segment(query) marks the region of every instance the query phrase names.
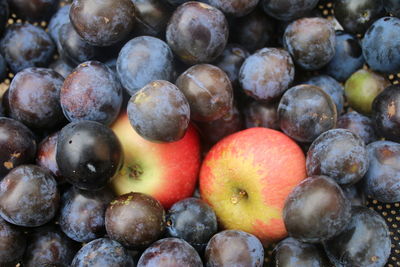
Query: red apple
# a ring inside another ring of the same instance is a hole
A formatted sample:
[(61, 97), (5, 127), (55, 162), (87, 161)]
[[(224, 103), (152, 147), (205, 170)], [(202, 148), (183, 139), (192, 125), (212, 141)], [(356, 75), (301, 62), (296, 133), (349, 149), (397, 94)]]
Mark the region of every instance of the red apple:
[(199, 137), (193, 126), (190, 126), (183, 139), (172, 143), (154, 143), (146, 140), (139, 136), (132, 127), (129, 122), (127, 114), (123, 113), (111, 127), (120, 140), (124, 150), (124, 163), (122, 168), (112, 180), (112, 186), (116, 194), (120, 195), (131, 192), (139, 192), (148, 194), (160, 201), (163, 206), (167, 209), (175, 203), (182, 199), (192, 196), (196, 186), (200, 164), (200, 146)]
[(290, 192), (306, 177), (305, 156), (300, 147), (291, 139), (281, 132), (265, 128), (251, 128), (228, 136), (215, 145), (209, 152), (203, 162), (200, 173), (200, 189), (201, 197), (212, 206), (222, 227), (228, 229), (242, 230), (255, 235), (265, 244), (282, 239), (287, 235), (283, 220), (282, 214), (285, 201)]

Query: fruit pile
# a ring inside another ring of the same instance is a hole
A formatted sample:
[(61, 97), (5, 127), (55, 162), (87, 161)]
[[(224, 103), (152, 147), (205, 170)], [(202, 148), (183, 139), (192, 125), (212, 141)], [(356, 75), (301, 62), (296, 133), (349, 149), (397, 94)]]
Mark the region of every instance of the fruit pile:
[(400, 85), (392, 80), (400, 70), (400, 0), (337, 0), (330, 4), (334, 17), (320, 11), (326, 0), (208, 0), (196, 1), (174, 0), (0, 0), (0, 120), (0, 266), (65, 267), (201, 267), (311, 267), (380, 267), (398, 261), (391, 254), (393, 233), (382, 216), (366, 206), (368, 197), (388, 205), (400, 202)]

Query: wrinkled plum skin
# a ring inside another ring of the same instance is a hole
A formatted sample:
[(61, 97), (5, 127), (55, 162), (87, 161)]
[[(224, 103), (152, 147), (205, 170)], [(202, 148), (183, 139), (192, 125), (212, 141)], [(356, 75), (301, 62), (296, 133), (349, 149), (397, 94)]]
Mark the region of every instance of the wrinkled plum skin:
[(50, 21), (48, 26), (48, 30), (49, 34), (55, 43), (57, 44), (59, 40), (59, 31), (63, 25), (70, 23), (69, 14), (70, 9), (71, 5), (69, 4), (60, 8), (52, 17)]
[(373, 114), (373, 121), (376, 129), (379, 134), (389, 140), (400, 142), (400, 116), (399, 112), (400, 108), (400, 85), (392, 85), (383, 90), (375, 99), (372, 106)]
[(150, 196), (140, 193), (129, 193), (118, 197), (110, 203), (106, 211), (105, 218), (105, 225), (108, 236), (124, 245), (125, 247), (142, 249), (146, 247), (160, 238), (165, 229), (165, 211), (159, 202)]
[(59, 74), (65, 79), (68, 75), (72, 73), (73, 69), (70, 65), (63, 60), (62, 59), (58, 59), (48, 66), (55, 71)]
[(11, 169), (19, 165), (24, 164), (33, 163), (36, 153), (36, 144), (35, 137), (31, 131), (27, 127), (21, 123), (15, 120), (9, 118), (1, 117), (0, 120), (0, 145), (1, 149), (0, 158), (0, 179), (4, 177)]
[(11, 115), (26, 125), (34, 129), (51, 129), (57, 126), (60, 126), (60, 123), (64, 122), (64, 118), (60, 103), (60, 92), (64, 81), (63, 77), (53, 70), (52, 69), (38, 68), (26, 68), (15, 75), (15, 76), (11, 83), (9, 90), (9, 104)]
[(219, 119), (225, 115), (228, 111), (232, 109), (233, 103), (233, 91), (231, 83), (227, 74), (217, 67), (207, 64), (199, 64), (190, 68), (179, 76), (176, 82), (176, 86), (183, 92), (189, 103), (191, 111), (191, 118), (196, 121), (201, 121), (205, 122)]
[(263, 48), (247, 58), (240, 69), (239, 77), (239, 81), (245, 93), (257, 100), (269, 102), (280, 97), (289, 87), (294, 78), (295, 68), (292, 60), (288, 52), (282, 49), (272, 48)]
[(89, 121), (79, 121), (81, 122), (70, 123), (61, 130), (58, 137), (56, 152), (56, 161), (62, 176), (69, 182), (81, 189), (86, 190), (98, 190), (104, 187), (120, 168), (123, 156), (122, 147), (117, 137), (111, 129), (97, 122)]
[(133, 267), (135, 266), (132, 258), (128, 251), (120, 244), (113, 240), (106, 238), (101, 238), (92, 241), (81, 248), (75, 256), (72, 262), (71, 267), (81, 267), (102, 266), (125, 267)]
[(173, 79), (174, 67), (174, 57), (172, 52), (168, 45), (163, 40), (148, 36), (142, 36), (133, 39), (126, 43), (120, 52), (117, 61), (117, 71), (121, 82), (124, 88), (132, 95), (149, 83), (155, 80), (163, 80), (170, 81)]
[(334, 2), (334, 10), (335, 16), (339, 22), (343, 27), (345, 31), (354, 34), (363, 34), (374, 21), (384, 15), (384, 8), (382, 0), (339, 0)]
[(367, 147), (369, 153), (370, 163), (369, 168), (363, 180), (363, 187), (366, 194), (379, 201), (386, 203), (392, 203), (400, 201), (400, 144), (389, 141), (377, 141), (369, 144)]
[(208, 0), (208, 3), (213, 6), (219, 9), (223, 12), (229, 16), (241, 17), (246, 15), (252, 11), (257, 5), (259, 1), (260, 0)]
[[(393, 17), (383, 17), (373, 23), (366, 33), (362, 41), (362, 47), (363, 55), (370, 68), (376, 71), (389, 74), (392, 73), (396, 73), (400, 71), (400, 35), (396, 33), (400, 32), (400, 19)], [(375, 40), (384, 40), (384, 42), (378, 42)]]
[(183, 138), (189, 125), (190, 117), (190, 107), (188, 101), (180, 90), (173, 84), (167, 81), (162, 81), (158, 80), (152, 82), (144, 87), (132, 96), (127, 106), (127, 112), (130, 123), (137, 133), (144, 138), (154, 142), (174, 142)]
[(96, 121), (109, 126), (117, 117), (121, 108), (123, 99), (122, 88), (114, 72), (105, 65), (97, 61), (89, 61), (81, 64), (66, 78), (62, 87), (60, 95), (60, 100), (62, 109), (67, 119), (72, 122), (87, 120)]
[(282, 241), (274, 248), (273, 253), (273, 260), (270, 267), (288, 267), (295, 266), (304, 267), (308, 266), (319, 267), (328, 267), (325, 256), (315, 245), (311, 244), (303, 243), (293, 238), (289, 237)]
[(325, 249), (331, 261), (337, 266), (349, 267), (356, 266), (362, 266), (381, 267), (385, 266), (390, 254), (391, 248), (391, 243), (389, 230), (384, 219), (376, 212), (366, 207), (353, 207), (351, 213), (351, 220), (344, 230), (340, 234), (333, 238), (324, 242)]
[(400, 17), (400, 2), (397, 0), (383, 0), (384, 6), (387, 12), (392, 14), (397, 17)]
[(317, 86), (324, 90), (332, 99), (335, 103), (336, 104), (337, 114), (341, 114), (343, 112), (344, 100), (344, 89), (342, 85), (333, 78), (329, 76), (325, 75), (318, 75), (320, 76), (315, 76), (312, 78), (306, 81), (305, 84), (309, 84)]
[(114, 196), (107, 188), (100, 191), (93, 192), (80, 190), (72, 187), (64, 193), (61, 200), (60, 213), (58, 220), (62, 231), (70, 238), (79, 242), (88, 242), (101, 237), (105, 234), (104, 218), (106, 209)]
[(8, 27), (0, 44), (0, 48), (4, 53), (5, 58), (12, 72), (16, 73), (25, 68), (32, 67), (42, 67), (47, 65), (50, 61), (55, 50), (55, 46), (50, 36), (41, 28), (27, 23), (25, 24), (18, 24), (13, 24)]
[(315, 139), (322, 133), (333, 128), (335, 128), (337, 119), (336, 105), (331, 98), (323, 90), (318, 87), (310, 85), (299, 85), (289, 89), (283, 96), (280, 101), (278, 108), (278, 116), (280, 123), (280, 127), (284, 133), (298, 141), (303, 142), (311, 142)]
[(324, 67), (324, 72), (335, 79), (340, 82), (346, 81), (352, 74), (363, 66), (365, 62), (362, 52), (361, 45), (358, 39), (354, 36), (350, 34), (340, 31), (336, 31), (335, 54), (331, 61)]
[(45, 20), (45, 21), (49, 20), (52, 15), (57, 9), (61, 0), (8, 0), (11, 9), (19, 18), (34, 22), (35, 21), (39, 22)]
[(360, 114), (354, 111), (353, 112), (349, 112), (339, 117), (337, 123), (337, 128), (341, 128), (349, 130), (361, 137), (366, 144), (370, 143), (377, 140), (378, 138), (375, 132), (372, 120), (368, 117)]
[[(135, 7), (132, 0), (109, 0), (105, 1), (89, 0), (74, 0), (71, 6), (70, 15), (70, 20), (78, 34), (87, 42), (92, 45), (99, 46), (110, 46), (122, 40), (131, 32), (134, 27), (135, 21)], [(90, 8), (95, 6), (97, 8)]]
[(241, 18), (237, 18), (230, 23), (230, 38), (232, 42), (237, 43), (246, 48), (249, 52), (253, 52), (264, 47), (268, 47), (274, 44), (275, 40), (275, 21), (273, 20), (260, 10), (257, 9), (249, 14)]
[(205, 251), (205, 262), (207, 267), (218, 267), (241, 266), (248, 266), (259, 267), (263, 266), (264, 256), (264, 250), (260, 241), (254, 236), (243, 231), (231, 230), (225, 230), (214, 235), (209, 242)]
[(261, 0), (264, 10), (267, 14), (277, 19), (286, 21), (290, 21), (303, 16), (310, 11), (318, 4), (318, 0)]
[(361, 138), (357, 135), (348, 130), (342, 129), (333, 129), (321, 134), (312, 144), (307, 154), (306, 165), (308, 176), (317, 175), (325, 175), (330, 177), (340, 184), (353, 184), (359, 181), (364, 176), (368, 169), (369, 165), (369, 159), (367, 150), (365, 144)]
[(233, 87), (238, 87), (238, 79), (240, 68), (244, 61), (249, 55), (249, 52), (244, 48), (239, 45), (233, 44), (228, 44), (220, 57), (219, 56), (213, 64), (218, 67), (225, 72), (228, 76), (230, 80)]
[(278, 107), (278, 103), (262, 103), (254, 101), (249, 104), (245, 106), (243, 111), (244, 113), (245, 127), (247, 128), (258, 127), (262, 127), (274, 129), (278, 130), (280, 129), (279, 124), (277, 109)]
[(200, 199), (194, 198), (187, 198), (176, 203), (171, 207), (166, 216), (167, 232), (169, 236), (183, 239), (193, 246), (200, 253), (203, 251), (209, 240), (218, 230), (217, 219), (215, 214), (211, 207)]
[(306, 70), (317, 70), (329, 63), (329, 61), (335, 56), (335, 31), (333, 25), (329, 20), (315, 17), (316, 18), (303, 18), (295, 21), (288, 25), (284, 33), (284, 46), (289, 52), (293, 58), (295, 63)]
[(59, 205), (59, 194), (56, 181), (48, 171), (36, 165), (21, 165), (8, 173), (0, 183), (0, 215), (7, 221), (18, 226), (33, 227), (40, 226), (50, 221), (55, 215)]
[(223, 51), (227, 43), (229, 33), (228, 24), (225, 17), (222, 12), (215, 8), (195, 1), (183, 4), (176, 9), (171, 18), (167, 27), (166, 38), (167, 42), (176, 55), (184, 62), (192, 65), (200, 63), (206, 63), (211, 62), (217, 58)]
[(169, 266), (178, 266), (199, 267), (203, 266), (201, 259), (196, 250), (183, 240), (176, 238), (166, 238), (158, 241), (154, 243), (148, 248), (144, 252), (140, 258), (137, 266), (144, 267)]
[(162, 1), (158, 0), (132, 0), (135, 5), (136, 11), (137, 11), (136, 18), (137, 23), (134, 28), (134, 32), (139, 36), (153, 36), (160, 37), (165, 31), (168, 21), (172, 14), (172, 10)]
[(36, 164), (40, 166), (49, 170), (53, 175), (56, 179), (58, 185), (64, 184), (67, 181), (62, 177), (56, 161), (56, 152), (58, 136), (58, 131), (44, 138), (39, 144), (37, 151), (36, 160)]
[(0, 0), (0, 39), (4, 31), (7, 24), (7, 22), (9, 15), (9, 8), (7, 0)]
[(26, 246), (26, 239), (23, 231), (15, 226), (8, 223), (0, 217), (0, 265), (13, 262), (19, 259), (23, 254), (25, 250)]
[(44, 264), (55, 265), (58, 267), (68, 267), (72, 261), (76, 252), (78, 251), (78, 244), (66, 237), (59, 229), (54, 226), (42, 226), (44, 227), (36, 228), (28, 237), (28, 245), (23, 260), (23, 266), (32, 267), (43, 266)]
[(332, 179), (325, 176), (314, 176), (306, 179), (295, 188), (288, 197), (286, 201), (283, 213), (284, 222), (290, 236), (302, 242), (317, 243), (328, 239), (334, 236), (344, 229), (349, 221), (351, 215), (350, 210), (351, 206), (349, 202), (346, 198), (342, 190)]

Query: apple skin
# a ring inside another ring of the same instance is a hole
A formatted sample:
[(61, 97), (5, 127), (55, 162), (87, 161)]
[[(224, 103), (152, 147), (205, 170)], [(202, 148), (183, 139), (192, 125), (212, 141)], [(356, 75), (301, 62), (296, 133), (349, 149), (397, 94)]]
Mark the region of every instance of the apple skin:
[(122, 167), (112, 180), (111, 185), (116, 194), (120, 195), (132, 192), (139, 192), (149, 194), (158, 200), (167, 209), (177, 202), (193, 195), (197, 183), (200, 166), (200, 145), (199, 136), (194, 127), (190, 125), (184, 137), (180, 141), (169, 143), (156, 143), (148, 141), (139, 136), (130, 124), (127, 114), (123, 112), (111, 127), (119, 139), (123, 147), (124, 153), (124, 162)]
[(285, 200), (294, 188), (306, 177), (305, 156), (301, 149), (294, 141), (284, 134), (278, 131), (266, 128), (251, 128), (231, 135), (223, 139), (210, 150), (203, 162), (200, 172), (200, 193), (202, 198), (213, 207), (222, 228), (241, 230), (255, 235), (266, 245), (284, 238), (287, 234), (283, 219), (283, 211)]

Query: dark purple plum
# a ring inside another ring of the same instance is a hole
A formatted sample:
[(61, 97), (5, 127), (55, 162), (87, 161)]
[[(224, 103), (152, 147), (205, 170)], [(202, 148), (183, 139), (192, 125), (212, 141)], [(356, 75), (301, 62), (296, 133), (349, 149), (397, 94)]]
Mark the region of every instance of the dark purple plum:
[(99, 190), (107, 185), (107, 184), (119, 169), (122, 163), (123, 155), (122, 146), (117, 137), (111, 129), (97, 122), (91, 121), (81, 121), (68, 124), (62, 128), (58, 136), (56, 152), (56, 161), (62, 176), (69, 182), (80, 189), (87, 190)]
[(240, 68), (245, 60), (249, 55), (246, 49), (239, 45), (233, 44), (228, 44), (220, 57), (219, 56), (213, 64), (218, 67), (225, 72), (228, 76), (233, 86), (236, 87), (240, 84), (238, 80)]
[(48, 28), (48, 32), (51, 37), (56, 44), (58, 43), (59, 33), (60, 28), (65, 24), (66, 24), (70, 23), (69, 14), (71, 5), (69, 4), (58, 9), (58, 10), (52, 17), (49, 23)]
[(11, 263), (15, 262), (21, 258), (24, 253), (26, 246), (26, 238), (22, 230), (22, 229), (8, 223), (0, 217), (0, 264), (1, 266)]
[(135, 265), (131, 256), (127, 250), (120, 244), (116, 241), (106, 238), (101, 238), (92, 241), (81, 248), (75, 256), (70, 267), (101, 267), (105, 266), (120, 267), (134, 267)]
[(347, 200), (340, 186), (330, 178), (325, 176), (314, 176), (306, 179), (297, 186), (289, 195), (285, 203), (283, 213), (283, 217), (286, 228), (290, 236), (303, 242), (316, 243), (329, 239), (338, 234), (345, 228), (351, 217), (351, 206), (349, 200)]
[(161, 37), (165, 32), (168, 21), (172, 14), (171, 9), (161, 0), (132, 0), (135, 6), (137, 12), (136, 15), (136, 19), (137, 23), (134, 28), (135, 35), (143, 36), (157, 36)]
[(362, 68), (365, 62), (362, 52), (361, 46), (360, 42), (357, 37), (342, 31), (336, 31), (335, 51), (335, 55), (331, 60), (324, 68), (324, 72), (338, 81), (343, 82), (347, 80), (354, 72)]
[(65, 116), (69, 121), (73, 122), (85, 120), (89, 120), (99, 122), (106, 125), (110, 125), (118, 116), (121, 108), (123, 97), (122, 88), (114, 72), (105, 65), (97, 61), (89, 61), (81, 64), (73, 70), (73, 71), (65, 80), (61, 90), (60, 96), (61, 106)]
[(322, 251), (318, 247), (313, 244), (304, 243), (290, 237), (280, 241), (273, 251), (272, 262), (269, 267), (290, 267), (294, 266), (299, 267), (329, 267), (326, 257)]
[(311, 85), (299, 85), (289, 89), (283, 96), (280, 101), (278, 108), (278, 116), (280, 123), (280, 127), (285, 134), (300, 142), (312, 142), (321, 134), (326, 131), (336, 127), (337, 115), (336, 106), (331, 97), (318, 87)]
[(51, 266), (64, 267), (69, 267), (75, 254), (78, 250), (78, 244), (71, 240), (60, 231), (57, 227), (51, 225), (35, 228), (28, 236), (28, 245), (23, 260), (23, 267), (32, 267), (43, 266), (47, 264)]
[(104, 0), (100, 1), (94, 0), (74, 0), (71, 6), (70, 13), (70, 20), (78, 34), (88, 43), (95, 46), (110, 46), (122, 40), (133, 30), (135, 22), (135, 7), (132, 0)]
[(305, 82), (305, 84), (308, 84), (320, 87), (323, 90), (329, 95), (330, 95), (332, 99), (335, 103), (336, 105), (337, 113), (340, 114), (343, 112), (344, 100), (344, 89), (342, 85), (332, 77), (325, 75), (318, 75), (320, 76), (315, 76)]
[(384, 219), (376, 212), (366, 207), (353, 207), (351, 213), (351, 217), (350, 221), (344, 230), (338, 235), (324, 242), (324, 247), (331, 261), (337, 266), (350, 267), (357, 266), (384, 267), (391, 253), (391, 241), (388, 227)]
[(150, 267), (173, 266), (198, 267), (202, 267), (203, 265), (200, 257), (196, 250), (185, 241), (177, 238), (166, 238), (157, 241), (145, 250), (140, 258), (137, 267)]
[(176, 55), (184, 62), (192, 65), (200, 63), (208, 63), (214, 61), (223, 51), (227, 43), (229, 32), (227, 20), (222, 12), (216, 8), (203, 3), (192, 1), (184, 4), (178, 7), (173, 14), (167, 26), (166, 39), (169, 45)]
[(53, 219), (59, 206), (59, 194), (56, 181), (48, 171), (36, 165), (21, 165), (9, 172), (0, 183), (0, 216), (8, 222), (18, 226), (35, 227), (43, 225)]
[(372, 106), (373, 116), (373, 120), (375, 127), (380, 136), (382, 136), (388, 140), (399, 142), (400, 140), (400, 114), (396, 112), (400, 111), (400, 85), (392, 85), (383, 90), (375, 99)]
[(257, 100), (270, 102), (280, 97), (289, 87), (293, 81), (295, 72), (294, 64), (288, 52), (282, 49), (272, 48), (263, 48), (247, 58), (240, 69), (239, 77), (239, 81), (243, 90), (249, 95)]
[(131, 97), (127, 107), (128, 118), (132, 126), (139, 135), (147, 140), (154, 142), (175, 142), (183, 138), (189, 125), (190, 117), (190, 107), (188, 101), (182, 92), (173, 84), (167, 81), (158, 80), (150, 83), (144, 87)]
[(219, 9), (226, 14), (230, 16), (239, 17), (245, 16), (246, 15), (256, 8), (257, 4), (258, 4), (259, 0), (208, 0), (208, 3), (213, 6)]
[(149, 83), (155, 80), (163, 80), (170, 81), (173, 79), (174, 65), (173, 61), (174, 57), (172, 52), (168, 45), (163, 40), (148, 36), (142, 36), (133, 39), (126, 43), (120, 52), (117, 61), (117, 69), (120, 80), (125, 89), (132, 95)]
[(0, 81), (1, 81), (7, 77), (7, 64), (2, 54), (0, 54)]
[(77, 188), (72, 187), (63, 194), (61, 199), (60, 214), (58, 218), (58, 222), (62, 231), (70, 238), (79, 242), (88, 242), (101, 237), (105, 235), (105, 227), (104, 222), (105, 212), (108, 205), (114, 197), (108, 188), (104, 189), (100, 191), (92, 192), (77, 189)]
[(50, 36), (41, 28), (28, 23), (22, 24), (17, 23), (8, 26), (4, 36), (0, 43), (0, 48), (3, 52), (8, 65), (13, 73), (16, 73), (28, 67), (44, 67), (49, 63), (55, 50), (55, 46)]
[(384, 14), (384, 6), (382, 0), (338, 0), (334, 2), (334, 13), (336, 18), (345, 31), (350, 33), (357, 34), (363, 34), (375, 20), (383, 16)]
[(346, 186), (342, 186), (342, 189), (346, 197), (351, 203), (352, 206), (365, 206), (367, 203), (366, 197), (361, 185), (361, 183), (358, 183), (358, 184)]
[(39, 22), (41, 21), (45, 21), (49, 20), (58, 7), (61, 0), (8, 0), (10, 7), (12, 12), (16, 14), (18, 18), (34, 22), (35, 21)]
[(58, 132), (56, 132), (46, 137), (39, 143), (37, 151), (36, 160), (36, 164), (40, 166), (49, 170), (53, 175), (55, 177), (58, 184), (63, 184), (67, 181), (62, 177), (56, 161), (56, 152), (58, 136)]
[(317, 70), (328, 64), (335, 54), (335, 30), (332, 23), (328, 20), (323, 18), (314, 17), (312, 18), (305, 18), (299, 19), (289, 24), (286, 29), (283, 38), (285, 47), (293, 58), (295, 63), (306, 70)]
[(49, 68), (53, 69), (55, 71), (63, 77), (64, 79), (68, 77), (68, 75), (72, 73), (73, 69), (73, 67), (71, 66), (62, 59), (58, 58), (60, 59), (58, 59), (49, 65)]
[(8, 118), (4, 117), (0, 117), (0, 179), (4, 177), (10, 170), (22, 164), (33, 163), (36, 153), (36, 149), (37, 147), (34, 134), (24, 125), (18, 121)]
[(356, 183), (364, 176), (368, 169), (369, 165), (369, 159), (367, 150), (364, 142), (359, 136), (348, 130), (344, 129), (332, 129), (321, 134), (311, 145), (307, 153), (306, 164), (307, 172), (309, 176), (318, 175), (324, 175), (334, 179), (339, 184), (347, 185)]
[(317, 6), (319, 0), (261, 0), (264, 11), (269, 15), (277, 19), (285, 21), (290, 21), (301, 17), (305, 15), (315, 7)]
[(212, 236), (217, 233), (218, 228), (216, 215), (210, 206), (200, 199), (194, 198), (188, 198), (175, 203), (169, 210), (166, 217), (167, 233), (169, 236), (183, 239), (195, 248), (201, 254), (203, 250)]
[(397, 0), (383, 0), (384, 7), (387, 12), (392, 14), (393, 15), (397, 17), (400, 17), (400, 2)]
[(275, 41), (276, 28), (276, 24), (274, 20), (267, 16), (265, 13), (258, 9), (256, 9), (249, 14), (243, 17), (234, 19), (230, 24), (230, 38), (232, 42), (237, 43), (245, 48), (250, 52), (254, 52), (259, 49), (273, 45)]
[(165, 229), (165, 211), (159, 201), (148, 195), (141, 193), (127, 193), (129, 194), (122, 195), (113, 200), (109, 205), (106, 211), (105, 218), (105, 224), (107, 233), (110, 238), (119, 242), (126, 247), (138, 249), (142, 249), (148, 246), (160, 238)]
[(280, 126), (279, 127), (278, 112), (277, 114), (278, 103), (263, 103), (254, 101), (244, 107), (243, 112), (244, 112), (245, 126), (246, 128), (261, 127), (269, 128), (279, 130)]
[(400, 19), (393, 17), (383, 17), (373, 23), (366, 33), (362, 41), (362, 47), (363, 55), (370, 68), (376, 71), (390, 74), (400, 72), (400, 35), (396, 33), (400, 32)]
[(363, 179), (363, 187), (366, 194), (379, 201), (386, 203), (392, 203), (400, 201), (400, 144), (389, 141), (376, 141), (368, 145), (367, 148), (369, 154), (370, 164), (367, 172)]
[(339, 117), (337, 123), (337, 128), (341, 128), (349, 130), (361, 137), (366, 144), (370, 143), (377, 140), (378, 138), (375, 132), (373, 122), (369, 117), (362, 115), (354, 111), (345, 114)]
[(205, 252), (205, 265), (208, 267), (220, 267), (243, 266), (262, 267), (264, 260), (264, 249), (259, 239), (253, 235), (239, 230), (226, 230), (221, 232), (220, 232), (213, 236), (207, 245)]
[(231, 83), (227, 74), (217, 67), (207, 64), (200, 64), (193, 66), (179, 76), (176, 82), (176, 86), (183, 92), (189, 103), (191, 111), (191, 118), (196, 121), (201, 121), (206, 122), (219, 119), (232, 109), (233, 103), (233, 91)]
[(8, 98), (10, 111), (14, 118), (20, 121), (26, 125), (34, 129), (51, 129), (59, 125), (65, 121), (60, 103), (60, 92), (64, 81), (63, 77), (52, 69), (40, 68), (32, 67), (34, 68), (27, 68), (17, 73), (11, 83)]
[(6, 0), (0, 0), (0, 37), (1, 37), (6, 27), (8, 18), (10, 14), (9, 9), (8, 1)]

